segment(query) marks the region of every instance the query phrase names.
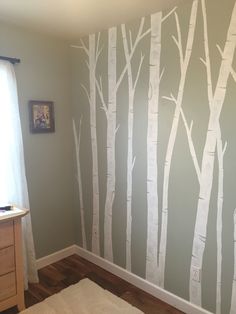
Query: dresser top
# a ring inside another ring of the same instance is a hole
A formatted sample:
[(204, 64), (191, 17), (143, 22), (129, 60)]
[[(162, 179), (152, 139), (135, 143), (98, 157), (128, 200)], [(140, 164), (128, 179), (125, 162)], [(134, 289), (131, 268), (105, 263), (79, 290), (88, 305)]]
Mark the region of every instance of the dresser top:
[(17, 218), (25, 216), (29, 211), (28, 209), (22, 209), (15, 207), (12, 208), (14, 209), (7, 211), (0, 211), (0, 222), (4, 222), (3, 221)]

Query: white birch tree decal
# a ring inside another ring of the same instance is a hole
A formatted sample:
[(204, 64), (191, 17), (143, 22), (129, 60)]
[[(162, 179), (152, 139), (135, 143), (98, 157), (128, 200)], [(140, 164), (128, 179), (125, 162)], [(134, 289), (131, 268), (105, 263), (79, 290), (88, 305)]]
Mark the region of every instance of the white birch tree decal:
[[(222, 274), (222, 223), (223, 201), (223, 180), (224, 176), (223, 163), (224, 154), (226, 149), (227, 143), (225, 143), (224, 149), (222, 144), (220, 124), (218, 122), (217, 129), (217, 145), (218, 167), (218, 186), (217, 209), (217, 224), (216, 228), (217, 240), (217, 275), (216, 298), (216, 314), (221, 314), (221, 294), (222, 278), (221, 280)], [(208, 35), (207, 18), (205, 0), (201, 0), (202, 8), (204, 37), (205, 60), (201, 59), (206, 68), (207, 80), (207, 87), (209, 107), (211, 111), (213, 100), (213, 93), (212, 78), (211, 65), (209, 51), (209, 44)]]
[(160, 64), (161, 62), (161, 43), (162, 23), (176, 10), (175, 6), (164, 18), (161, 11), (152, 15), (151, 16), (151, 34), (150, 45), (149, 68), (149, 79), (148, 102), (148, 115), (147, 138), (147, 239), (146, 262), (146, 279), (155, 284), (159, 284), (158, 279), (159, 275), (158, 260), (158, 223), (159, 219), (158, 200), (158, 160), (157, 153), (158, 131), (158, 117), (159, 105), (160, 83), (164, 72), (164, 68), (161, 72)]
[(185, 51), (184, 52), (182, 41), (182, 37), (178, 15), (175, 11), (175, 16), (177, 31), (177, 38), (173, 36), (173, 39), (179, 51), (180, 65), (181, 74), (180, 79), (177, 98), (175, 98), (172, 93), (170, 97), (162, 97), (169, 100), (174, 101), (175, 105), (175, 111), (168, 143), (165, 160), (164, 173), (163, 187), (162, 204), (162, 215), (161, 234), (160, 238), (159, 261), (159, 286), (164, 287), (165, 264), (166, 254), (167, 237), (168, 217), (168, 194), (169, 186), (170, 170), (175, 142), (178, 128), (182, 105), (185, 82), (190, 59), (192, 52), (194, 38), (196, 25), (198, 4), (198, 0), (194, 0), (192, 5), (188, 31), (187, 42)]
[[(92, 158), (93, 166), (92, 164), (93, 174), (93, 215), (92, 238), (92, 250), (95, 254), (100, 255), (100, 247), (99, 214), (99, 189), (98, 166), (98, 158), (97, 141), (96, 104), (96, 90), (95, 77), (96, 65), (99, 53), (95, 46), (95, 34), (89, 35), (89, 66), (90, 88), (90, 123), (91, 131), (92, 153)], [(99, 44), (99, 40), (98, 38), (97, 48), (98, 48)], [(100, 33), (99, 36), (100, 39)]]
[(151, 15), (151, 33), (150, 56), (149, 72), (148, 113), (147, 144), (147, 240), (146, 263), (146, 279), (154, 284), (158, 284), (158, 214), (158, 188), (157, 184), (158, 172), (157, 146), (158, 132), (158, 114), (159, 94), (161, 74), (160, 68), (161, 54), (161, 42), (162, 20), (162, 12), (161, 12)]
[(235, 208), (234, 215), (234, 274), (232, 288), (231, 305), (230, 314), (236, 314), (236, 210)]
[(221, 131), (219, 126), (217, 133), (218, 131), (217, 138), (217, 145), (218, 167), (218, 186), (217, 209), (217, 226), (216, 230), (217, 238), (217, 276), (216, 299), (216, 314), (220, 314), (221, 312), (221, 296), (222, 276), (222, 225), (223, 203), (223, 191), (224, 173), (223, 164), (224, 154), (226, 150), (227, 144), (227, 142), (224, 147), (222, 146)]
[(115, 171), (115, 139), (117, 127), (116, 124), (116, 64), (116, 53), (117, 31), (117, 27), (113, 27), (108, 30), (108, 106), (106, 107), (107, 125), (107, 188), (105, 206), (104, 231), (104, 258), (112, 262), (113, 262), (112, 230), (112, 213), (113, 205), (115, 194), (115, 184), (116, 180)]
[[(201, 169), (200, 188), (194, 234), (192, 253), (190, 272), (190, 301), (195, 304), (201, 306), (202, 302), (201, 289), (201, 284), (202, 280), (200, 275), (199, 280), (195, 280), (194, 274), (197, 269), (201, 274), (204, 251), (205, 251), (206, 233), (208, 218), (210, 200), (212, 188), (215, 156), (216, 144), (220, 139), (219, 132), (220, 128), (219, 124), (219, 120), (226, 93), (226, 88), (229, 76), (231, 72), (233, 57), (234, 57), (236, 41), (236, 5), (234, 5), (228, 30), (227, 37), (224, 49), (222, 52), (222, 60), (215, 90), (210, 99), (210, 113), (208, 125), (208, 129), (203, 153)], [(218, 278), (221, 274), (219, 268), (221, 268), (221, 258), (218, 259), (217, 281), (222, 281)], [(220, 209), (221, 203), (218, 202), (218, 218), (221, 213), (222, 209)], [(206, 65), (207, 71), (209, 71), (207, 56), (205, 61), (203, 60)], [(205, 2), (202, 0), (203, 11), (205, 11)], [(222, 240), (218, 241), (218, 251)], [(218, 294), (221, 286), (221, 282), (218, 286)], [(223, 179), (219, 176), (219, 182)], [(223, 155), (224, 149), (220, 151)], [(210, 71), (208, 74), (208, 81), (209, 79)], [(206, 36), (205, 38), (205, 46), (206, 44)], [(220, 224), (216, 227), (221, 227)], [(219, 306), (218, 307), (218, 311), (220, 311)]]
[(73, 124), (73, 128), (75, 147), (76, 153), (77, 173), (77, 177), (79, 192), (79, 200), (80, 212), (81, 220), (82, 238), (83, 248), (86, 249), (87, 249), (87, 244), (85, 228), (84, 207), (83, 197), (82, 180), (81, 176), (80, 157), (80, 144), (81, 132), (82, 118), (80, 119), (79, 128), (79, 135), (78, 137), (74, 118), (72, 122)]
[[(119, 88), (127, 71), (135, 51), (139, 43), (146, 35), (150, 33), (150, 29), (143, 31), (144, 25), (144, 18), (142, 18), (140, 24), (137, 36), (129, 52), (128, 60), (117, 79), (116, 68), (116, 50), (117, 30), (116, 26), (108, 30), (108, 101), (106, 102), (104, 97), (102, 79), (96, 80), (96, 84), (102, 105), (102, 108), (105, 112), (107, 120), (107, 190), (105, 207), (104, 230), (104, 257), (113, 263), (112, 229), (112, 212), (115, 193), (115, 140), (117, 131), (119, 127), (116, 123), (116, 97)], [(130, 32), (130, 44), (132, 41)]]
[(98, 33), (98, 38), (96, 44), (96, 38), (95, 34), (89, 35), (89, 48), (87, 48), (83, 40), (80, 40), (82, 46), (73, 46), (71, 47), (83, 49), (90, 61), (86, 62), (89, 72), (89, 90), (83, 84), (81, 85), (85, 92), (87, 96), (90, 107), (90, 126), (91, 134), (92, 156), (92, 176), (93, 198), (93, 208), (92, 231), (92, 252), (100, 256), (100, 248), (99, 215), (99, 189), (98, 166), (98, 160), (97, 137), (96, 109), (96, 79), (95, 75), (97, 62), (101, 51), (99, 49), (100, 33)]
[(128, 103), (128, 142), (127, 165), (127, 218), (126, 241), (126, 269), (131, 271), (131, 241), (132, 219), (132, 183), (133, 179), (132, 178), (133, 170), (135, 162), (135, 158), (133, 155), (133, 134), (134, 112), (134, 100), (135, 92), (137, 84), (140, 74), (141, 67), (144, 59), (144, 55), (141, 55), (137, 73), (134, 80), (133, 77), (130, 54), (131, 56), (132, 46), (133, 44), (130, 36), (129, 46), (128, 43), (125, 26), (123, 23), (121, 27), (123, 42), (126, 64), (127, 64), (128, 84), (128, 92), (129, 96)]
[[(216, 299), (216, 314), (221, 314), (221, 285), (222, 263), (222, 221), (223, 199), (223, 179), (224, 175), (223, 168), (223, 159), (227, 144), (226, 142), (224, 148), (222, 147), (221, 130), (218, 122), (217, 137), (217, 145), (218, 167), (218, 173), (219, 171), (218, 180), (218, 187), (217, 210), (217, 227), (216, 225), (217, 233), (217, 276)], [(211, 65), (209, 53), (209, 43), (208, 38), (207, 19), (205, 2), (206, 1), (202, 0), (202, 8), (203, 22), (204, 38), (205, 60), (200, 59), (206, 67), (207, 79), (207, 88), (209, 107), (211, 111), (211, 104), (212, 106), (213, 96), (212, 78), (211, 69)], [(193, 153), (195, 154), (191, 154), (195, 165), (196, 156), (192, 140), (193, 139), (189, 140), (189, 144), (190, 152), (192, 148)], [(199, 184), (200, 184), (201, 171), (200, 171), (199, 167), (195, 167), (198, 178)], [(188, 135), (189, 133), (185, 118), (182, 114), (183, 119), (186, 129)], [(191, 127), (192, 129), (192, 122)]]

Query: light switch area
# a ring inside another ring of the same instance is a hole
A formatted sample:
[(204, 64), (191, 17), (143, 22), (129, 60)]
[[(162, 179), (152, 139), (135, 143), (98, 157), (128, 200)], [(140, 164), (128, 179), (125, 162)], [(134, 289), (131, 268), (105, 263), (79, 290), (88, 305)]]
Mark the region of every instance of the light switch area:
[(193, 266), (192, 269), (192, 277), (194, 281), (199, 282), (200, 282), (201, 274), (201, 269), (195, 266)]

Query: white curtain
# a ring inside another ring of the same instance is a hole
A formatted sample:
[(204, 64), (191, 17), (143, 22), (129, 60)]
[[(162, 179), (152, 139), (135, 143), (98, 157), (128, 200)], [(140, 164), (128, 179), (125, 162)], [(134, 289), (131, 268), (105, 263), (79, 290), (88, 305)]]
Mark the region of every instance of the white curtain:
[[(1, 149), (0, 156), (0, 204), (7, 204), (9, 203), (16, 204), (21, 207), (29, 209), (29, 202), (27, 184), (25, 170), (23, 145), (19, 111), (16, 80), (13, 65), (6, 61), (0, 61), (0, 145)], [(22, 219), (23, 238), (24, 260), (25, 288), (27, 288), (28, 282), (37, 282), (38, 280), (32, 230), (30, 213)]]

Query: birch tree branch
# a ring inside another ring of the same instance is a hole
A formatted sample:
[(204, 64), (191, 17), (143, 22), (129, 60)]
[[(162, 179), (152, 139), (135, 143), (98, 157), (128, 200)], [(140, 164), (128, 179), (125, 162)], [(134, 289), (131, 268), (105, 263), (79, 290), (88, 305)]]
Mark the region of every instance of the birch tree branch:
[(234, 68), (231, 68), (231, 69), (231, 74), (235, 82), (236, 82), (236, 71), (232, 69)]
[(100, 38), (100, 33), (99, 31), (98, 36), (96, 47), (95, 60), (95, 68), (96, 68), (98, 60), (100, 55), (103, 50), (103, 45), (99, 50)]
[[(103, 89), (102, 78), (100, 75), (99, 81), (95, 76), (95, 81), (97, 90), (102, 104), (101, 109), (105, 111), (107, 121), (109, 122), (110, 116), (108, 108), (108, 105), (104, 98)], [(102, 50), (103, 50), (103, 47), (99, 48), (100, 34), (98, 40), (98, 41), (96, 49), (96, 64), (100, 55)], [(119, 128), (119, 126), (117, 126), (117, 127), (114, 131), (113, 137), (114, 135), (114, 141), (117, 132)], [(112, 204), (113, 202), (114, 196), (114, 192), (112, 198)], [(112, 216), (112, 214), (110, 213), (107, 215)]]
[(89, 50), (86, 46), (83, 40), (84, 39), (80, 39), (81, 44), (83, 48), (87, 55), (89, 55)]
[(100, 98), (102, 105), (101, 109), (102, 108), (105, 112), (107, 120), (108, 118), (108, 110), (106, 102), (105, 102), (102, 90), (103, 90), (102, 87), (102, 79), (100, 76), (100, 84), (97, 79), (96, 77), (95, 80), (96, 85)]
[(198, 180), (198, 181), (200, 185), (201, 176), (201, 172), (198, 160), (196, 154), (195, 148), (193, 143), (192, 134), (193, 121), (191, 121), (190, 126), (189, 128), (183, 109), (181, 107), (181, 115), (186, 131), (189, 146), (190, 154), (191, 154), (194, 165)]
[(75, 48), (84, 50), (84, 51), (87, 55), (88, 57), (89, 55), (89, 51), (84, 42), (82, 39), (80, 39), (81, 45), (71, 45), (72, 48)]
[[(232, 67), (231, 65), (231, 74), (235, 82), (236, 82), (236, 72)], [(218, 45), (216, 45), (217, 48), (222, 58), (223, 58), (223, 52), (220, 46)]]
[(204, 64), (202, 65), (206, 66), (206, 61), (202, 58), (200, 58), (200, 61)]
[(129, 30), (129, 35), (130, 45), (130, 49), (132, 52), (133, 47), (133, 43), (132, 34), (131, 30)]
[(177, 104), (177, 99), (173, 96), (172, 92), (170, 96), (171, 97), (166, 96), (162, 96), (162, 98), (173, 102), (176, 104)]
[(165, 68), (163, 68), (160, 75), (159, 80), (159, 82), (161, 82), (165, 71)]
[[(180, 111), (181, 115), (186, 131), (189, 146), (190, 154), (191, 154), (195, 169), (199, 183), (200, 183), (201, 173), (201, 172), (195, 149), (192, 138), (192, 132), (193, 122), (192, 120), (189, 128), (184, 112), (182, 108), (180, 108)], [(161, 98), (174, 102), (176, 105), (177, 103), (177, 99), (171, 93), (170, 97), (164, 96)]]
[(173, 9), (162, 18), (162, 23), (166, 21), (166, 18), (167, 20), (169, 16), (176, 11), (177, 7), (176, 5)]
[(208, 94), (209, 106), (211, 109), (213, 98), (213, 89), (212, 78), (211, 65), (209, 51), (209, 43), (208, 36), (207, 21), (206, 8), (205, 1), (202, 1), (202, 8), (203, 20), (204, 30), (203, 28), (204, 36), (204, 41), (205, 59), (205, 63), (207, 75), (207, 82), (208, 88), (207, 86)]
[(133, 171), (134, 166), (136, 161), (136, 156), (133, 158), (131, 170)]
[(182, 40), (182, 36), (180, 26), (178, 15), (176, 12), (174, 12), (175, 16), (176, 25), (177, 31), (177, 40), (173, 35), (172, 37), (174, 40), (177, 46), (179, 51), (180, 61), (181, 71), (183, 66), (184, 60), (183, 51)]
[(100, 37), (101, 33), (99, 31), (98, 35), (96, 47), (96, 54), (95, 54), (97, 58), (98, 54), (99, 49), (98, 51), (100, 42)]
[[(138, 44), (145, 36), (151, 32), (151, 31), (150, 27), (146, 32), (143, 32), (144, 23), (145, 19), (143, 18), (142, 17), (139, 28), (134, 44), (132, 45), (132, 49), (130, 50), (129, 57), (130, 61), (132, 59), (133, 55)], [(116, 88), (117, 91), (123, 79), (128, 67), (128, 63), (126, 61), (126, 64), (123, 69), (123, 70), (120, 75), (117, 81)]]
[(140, 61), (137, 73), (133, 87), (133, 90), (137, 89), (136, 88), (137, 83), (140, 75), (140, 71), (144, 60), (144, 56), (142, 53), (141, 56)]
[(70, 45), (70, 47), (78, 49), (81, 49), (85, 51), (83, 52), (85, 52), (87, 56), (89, 56), (89, 52), (88, 48), (87, 48), (82, 40), (83, 39), (80, 39), (81, 43), (81, 45)]
[(121, 27), (123, 43), (124, 50), (126, 62), (128, 74), (129, 85), (131, 85), (132, 90), (134, 85), (133, 82), (133, 76), (131, 66), (131, 62), (129, 50), (127, 37), (126, 33), (125, 24), (122, 24)]
[(89, 103), (91, 103), (91, 101), (88, 90), (83, 83), (82, 85), (81, 83), (81, 86), (84, 90), (88, 99)]
[(141, 38), (143, 31), (144, 24), (145, 20), (144, 16), (143, 18), (141, 18), (140, 24), (139, 28), (138, 33), (135, 40), (132, 51), (133, 51), (135, 50), (137, 45)]
[(88, 69), (89, 70), (90, 70), (90, 66), (88, 61), (86, 59), (85, 63)]
[(103, 50), (104, 46), (102, 46), (98, 51), (96, 54), (95, 63), (95, 67), (96, 67), (98, 59), (100, 55)]
[(83, 46), (77, 45), (70, 45), (71, 48), (82, 49), (84, 49)]
[(102, 77), (100, 75), (100, 79), (99, 84), (100, 82), (100, 88), (102, 92), (103, 88)]
[(227, 144), (229, 143), (225, 142), (222, 152), (223, 156), (224, 156), (227, 148)]
[(223, 56), (223, 51), (219, 45), (217, 44), (216, 46), (221, 56), (222, 58)]
[[(142, 39), (151, 32), (151, 29), (150, 28), (142, 34), (139, 39), (139, 41)], [(138, 44), (138, 43), (137, 42), (137, 44)]]
[(115, 130), (115, 132), (114, 137), (116, 135), (120, 127), (120, 124), (118, 124)]
[(81, 136), (81, 130), (83, 118), (83, 116), (82, 114), (79, 122), (79, 131), (78, 144), (80, 148)]

